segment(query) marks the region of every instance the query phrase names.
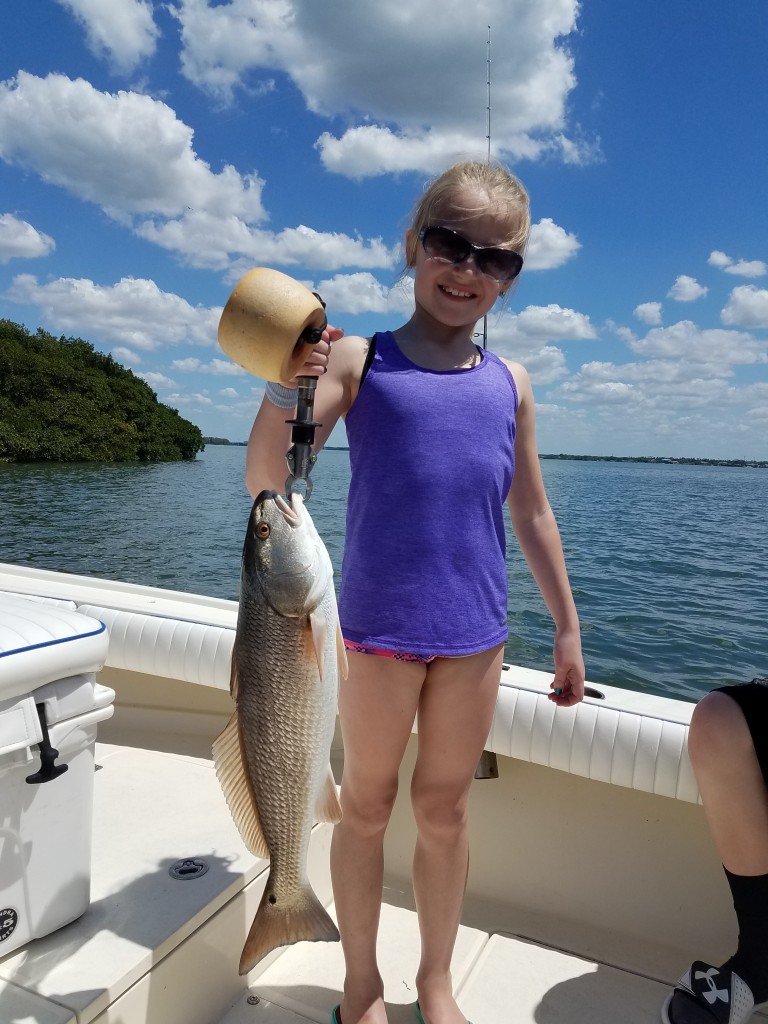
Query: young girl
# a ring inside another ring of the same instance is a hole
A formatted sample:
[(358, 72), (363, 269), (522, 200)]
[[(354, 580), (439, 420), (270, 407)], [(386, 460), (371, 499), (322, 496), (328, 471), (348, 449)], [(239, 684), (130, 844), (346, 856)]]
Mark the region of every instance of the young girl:
[[(398, 787), (398, 769), (418, 714), (418, 755), (410, 786), (418, 835), (413, 865), (413, 882), (422, 942), (417, 978), (417, 1019), (428, 1024), (465, 1024), (453, 997), (450, 964), (461, 912), (468, 865), (467, 804), (474, 773), (491, 727), (508, 624), (503, 505), (507, 501), (515, 534), (555, 622), (553, 702), (573, 706), (583, 697), (584, 675), (578, 620), (567, 576), (558, 529), (544, 489), (536, 446), (532, 387), (523, 366), (477, 348), (472, 339), (476, 324), (509, 289), (522, 267), (530, 224), (527, 192), (504, 167), (470, 162), (454, 166), (431, 183), (419, 202), (405, 240), (407, 263), (414, 273), (415, 312), (403, 327), (365, 339), (329, 329), (300, 372), (320, 375), (314, 409), (320, 448), (340, 415), (345, 418), (352, 468), (339, 606), (350, 668), (338, 700), (345, 759), (340, 797), (344, 817), (334, 831), (330, 863), (346, 970), (343, 999), (333, 1013), (334, 1024), (386, 1024), (383, 987), (375, 955), (383, 878), (383, 838)], [(247, 483), (252, 494), (284, 485), (294, 382), (269, 386), (253, 427), (247, 451)]]

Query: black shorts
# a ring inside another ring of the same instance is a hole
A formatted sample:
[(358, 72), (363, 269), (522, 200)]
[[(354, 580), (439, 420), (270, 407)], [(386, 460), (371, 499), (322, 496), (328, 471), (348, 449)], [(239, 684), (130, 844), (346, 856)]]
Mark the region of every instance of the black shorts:
[(743, 713), (749, 727), (758, 760), (765, 780), (768, 786), (768, 679), (756, 679), (749, 683), (719, 687), (716, 692), (723, 692), (736, 701)]

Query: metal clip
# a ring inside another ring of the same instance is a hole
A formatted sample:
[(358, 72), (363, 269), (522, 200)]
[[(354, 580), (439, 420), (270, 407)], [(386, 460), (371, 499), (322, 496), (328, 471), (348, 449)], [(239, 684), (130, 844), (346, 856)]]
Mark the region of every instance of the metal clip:
[(303, 443), (295, 443), (285, 456), (289, 471), (285, 486), (285, 492), (287, 497), (296, 490), (298, 482), (303, 481), (305, 487), (304, 500), (308, 501), (312, 492), (312, 481), (309, 474), (316, 461), (317, 457), (312, 450), (311, 444)]
[[(312, 449), (314, 442), (315, 428), (321, 425), (313, 420), (313, 411), (317, 377), (311, 376), (302, 376), (297, 378), (298, 389), (296, 418), (285, 421), (292, 426), (291, 440), (293, 444), (285, 456), (289, 472), (285, 487), (287, 497), (295, 491), (299, 482), (303, 480), (305, 487), (304, 500), (308, 501), (312, 491), (312, 484), (309, 474), (316, 461), (316, 455)], [(327, 321), (319, 328), (307, 328), (299, 339), (298, 344), (316, 344), (320, 339), (327, 325)]]

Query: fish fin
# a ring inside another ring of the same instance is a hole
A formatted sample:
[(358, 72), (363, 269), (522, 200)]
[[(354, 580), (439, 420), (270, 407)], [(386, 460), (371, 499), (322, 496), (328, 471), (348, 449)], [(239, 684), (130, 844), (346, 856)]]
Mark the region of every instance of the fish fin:
[(342, 812), (338, 797), (335, 779), (329, 764), (325, 781), (319, 794), (315, 810), (315, 820), (321, 822), (338, 823), (342, 817)]
[(212, 750), (215, 770), (234, 821), (246, 846), (254, 855), (268, 859), (269, 852), (260, 821), (254, 793), (249, 778), (245, 754), (242, 748), (238, 717), (236, 712), (230, 719), (224, 730), (214, 742)]
[(324, 652), (327, 629), (327, 618), (319, 606), (309, 613), (309, 621), (311, 629), (312, 639), (321, 681), (323, 678), (323, 670)]
[(340, 624), (337, 622), (336, 635), (337, 659), (340, 676), (345, 679), (348, 677), (348, 661), (341, 631)]
[(242, 952), (239, 967), (240, 976), (246, 974), (268, 953), (274, 949), (301, 941), (339, 941), (338, 929), (310, 886), (306, 883), (288, 905), (281, 906), (279, 902), (270, 902), (276, 898), (270, 873), (264, 892)]
[(231, 661), (230, 684), (230, 693), (232, 698), (237, 702), (238, 696), (238, 679), (236, 653), (236, 644), (233, 648)]

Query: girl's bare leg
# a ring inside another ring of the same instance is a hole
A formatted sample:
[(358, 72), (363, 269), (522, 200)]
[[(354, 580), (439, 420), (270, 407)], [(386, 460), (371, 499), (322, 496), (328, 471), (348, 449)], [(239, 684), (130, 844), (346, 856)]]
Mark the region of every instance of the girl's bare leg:
[(418, 832), (413, 869), (413, 881), (421, 934), (422, 952), (416, 982), (420, 1008), (426, 1024), (464, 1024), (465, 1018), (454, 1001), (450, 965), (462, 910), (468, 867), (467, 813), (469, 794), (477, 764), (489, 734), (499, 686), (503, 649), (499, 647), (464, 658), (440, 658), (428, 665), (419, 705), (419, 750), (412, 782), (412, 799)]
[(723, 865), (733, 874), (745, 876), (768, 874), (768, 792), (755, 752), (749, 728), (738, 704), (726, 694), (714, 692), (702, 699), (695, 709), (689, 735), (689, 752), (694, 768), (708, 822)]
[(412, 728), (426, 671), (426, 665), (405, 663), (382, 657), (348, 652), (349, 676), (341, 685), (339, 710), (344, 749), (344, 768), (341, 789), (342, 820), (334, 829), (331, 851), (332, 882), (346, 968), (341, 1014), (343, 1024), (383, 1024), (386, 1020), (382, 981), (376, 960), (376, 944), (383, 884), (383, 839), (397, 791), (399, 768)]

